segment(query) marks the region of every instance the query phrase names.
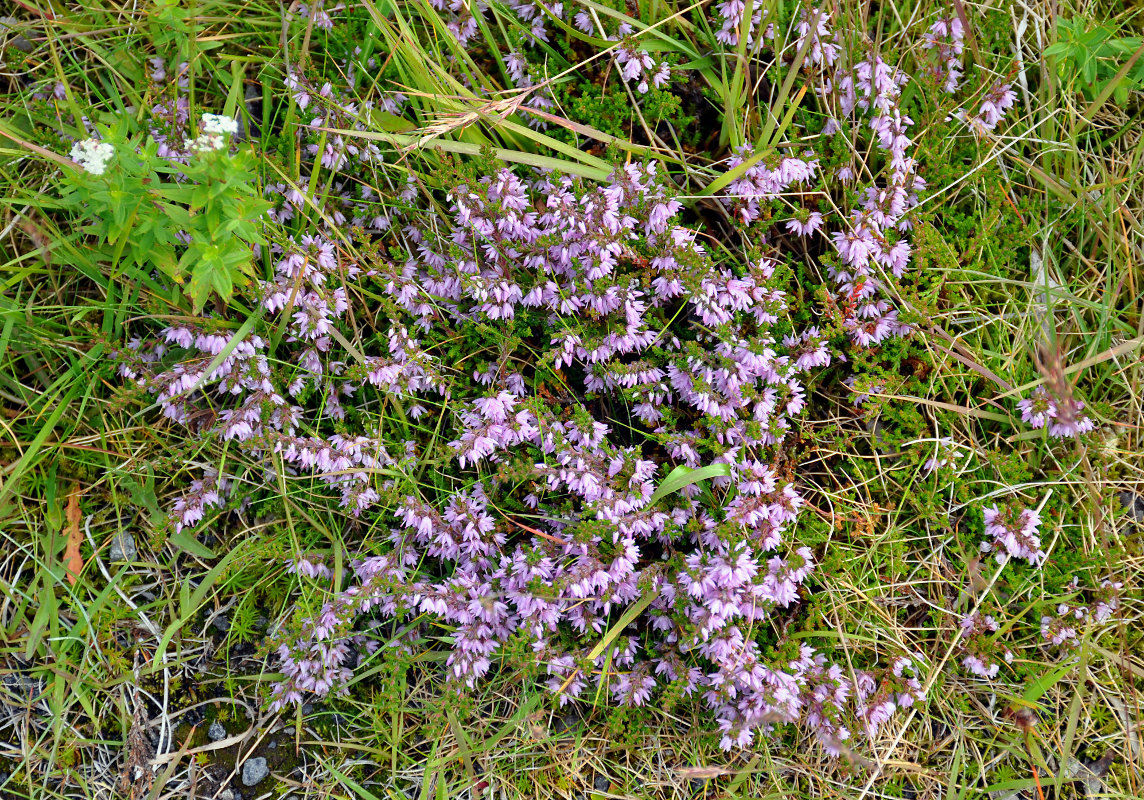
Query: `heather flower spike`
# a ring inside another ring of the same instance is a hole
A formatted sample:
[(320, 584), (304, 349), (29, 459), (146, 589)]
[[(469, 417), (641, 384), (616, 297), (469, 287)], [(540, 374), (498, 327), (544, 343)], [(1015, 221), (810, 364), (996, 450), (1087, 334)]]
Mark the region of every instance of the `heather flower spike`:
[(1084, 402), (1071, 397), (1058, 398), (1053, 396), (1043, 387), (1037, 387), (1031, 396), (1018, 401), (1017, 405), (1023, 421), (1035, 429), (1047, 429), (1049, 434), (1056, 438), (1073, 438), (1092, 431), (1094, 427), (1093, 420), (1083, 413)]
[(1041, 549), (1041, 541), (1037, 532), (1042, 521), (1036, 511), (1026, 509), (1018, 512), (1007, 506), (1002, 509), (995, 505), (984, 510), (984, 518), (987, 535), (993, 537), (993, 542), (982, 543), (982, 550), (988, 552), (997, 549), (999, 560), (1008, 557), (1021, 558), (1036, 566), (1040, 566), (1047, 556)]

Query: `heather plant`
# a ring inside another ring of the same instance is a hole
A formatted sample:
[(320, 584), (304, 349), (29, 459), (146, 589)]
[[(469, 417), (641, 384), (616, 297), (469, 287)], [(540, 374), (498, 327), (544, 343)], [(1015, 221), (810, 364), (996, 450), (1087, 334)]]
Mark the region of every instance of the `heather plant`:
[[(353, 168), (377, 169), (386, 160), (380, 146), (358, 135), (374, 101), (359, 104), (295, 72), (285, 77), (294, 105), (311, 119), (296, 131), (311, 170), (328, 172), (328, 191), (314, 201), (282, 183), (266, 187), (279, 201), (266, 215), (283, 233), (269, 248), (275, 272), (255, 293), (268, 317), (246, 336), (227, 339), (205, 322), (176, 325), (122, 353), (121, 373), (155, 392), (166, 417), (275, 465), (253, 482), (272, 487), (286, 474), (313, 476), (355, 517), (379, 514), (391, 531), (381, 550), (350, 560), (351, 578), (335, 579), (327, 560), (303, 553), (290, 570), (329, 584), (329, 598), (276, 646), (286, 678), (275, 689), (271, 708), (345, 690), (352, 653), (377, 650), (376, 632), (417, 619), (436, 618), (452, 628), (448, 676), (472, 688), (510, 642), (525, 641), (563, 705), (592, 686), (621, 704), (644, 705), (663, 692), (697, 696), (715, 712), (724, 747), (745, 746), (778, 723), (802, 722), (835, 754), (857, 726), (872, 736), (893, 714), (923, 698), (920, 655), (903, 651), (876, 670), (847, 673), (805, 644), (784, 660), (766, 660), (755, 627), (797, 602), (816, 558), (796, 537), (803, 497), (788, 478), (787, 433), (805, 410), (805, 381), (840, 355), (914, 333), (890, 298), (911, 267), (910, 213), (926, 190), (900, 100), (910, 76), (877, 56), (845, 64), (827, 12), (799, 9), (793, 41), (824, 111), (820, 135), (850, 142), (849, 160), (833, 157), (829, 174), (809, 144), (786, 151), (742, 147), (725, 164), (726, 206), (746, 253), (741, 262), (707, 250), (679, 219), (682, 209), (654, 162), (618, 167), (598, 186), (543, 171), (526, 174), (474, 163), (429, 192), (407, 182), (398, 205), (374, 206), (375, 197), (348, 179)], [(835, 286), (833, 330), (846, 334), (849, 346), (813, 325), (799, 330), (790, 323), (783, 258), (796, 241), (820, 238), (831, 243), (823, 272)], [(641, 93), (666, 86), (671, 69), (637, 46), (632, 25), (580, 12), (572, 26), (609, 42), (620, 78)], [(963, 52), (964, 26), (948, 17), (932, 24), (920, 47), (923, 79), (958, 93), (956, 58)], [(1043, 559), (1034, 511), (1008, 517), (995, 506), (985, 509), (987, 548), (1040, 565)], [(291, 236), (288, 228), (313, 202), (324, 208), (322, 227), (349, 224), (369, 235), (397, 231), (399, 246), (347, 255), (329, 232)], [(175, 529), (196, 526), (237, 483), (236, 477), (207, 471), (173, 507)], [(971, 137), (994, 131), (1014, 101), (1009, 86), (996, 83), (951, 115)], [(446, 444), (451, 480), (432, 489), (409, 481), (427, 445), (418, 422), (430, 418)], [(386, 321), (355, 346), (346, 339), (354, 295), (363, 291), (381, 299)], [(533, 106), (547, 96), (521, 51), (505, 54), (507, 75)], [(360, 413), (374, 402), (385, 404), (408, 432), (392, 444)], [(471, 40), (481, 9), (445, 8), (447, 29), (462, 47)], [(497, 325), (496, 345), (459, 370), (448, 344), (486, 337)], [(810, 203), (838, 187), (858, 202), (851, 208)], [(211, 395), (229, 401), (203, 426), (200, 410)], [(400, 115), (404, 97), (387, 91), (383, 108)], [(930, 471), (951, 464), (951, 456), (931, 459)], [(977, 656), (974, 672), (997, 674)], [(544, 40), (536, 15), (531, 40)]]
[[(1131, 272), (1134, 177), (1082, 183), (1064, 167), (1105, 147), (1079, 131), (1132, 83), (1109, 78), (1110, 50), (1091, 55), (1107, 82), (1062, 128), (1042, 104), (1065, 93), (1082, 26), (944, 6), (495, 2), (317, 3), (260, 11), (247, 32), (225, 4), (156, 4), (139, 49), (106, 56), (121, 96), (108, 97), (74, 65), (39, 71), (26, 88), (26, 114), (3, 135), (48, 143), (44, 225), (60, 226), (42, 272), (78, 268), (67, 318), (0, 330), (0, 353), (24, 372), (0, 396), (41, 410), (39, 428), (15, 411), (12, 484), (51, 511), (28, 560), (51, 568), (29, 584), (20, 568), (3, 585), (32, 586), (10, 609), (25, 652), (45, 662), (90, 634), (95, 658), (127, 675), (124, 774), (133, 793), (192, 748), (212, 789), (247, 781), (241, 762), (259, 756), (303, 787), (305, 760), (340, 794), (606, 791), (656, 797), (667, 790), (618, 774), (617, 764), (653, 749), (673, 776), (785, 794), (967, 792), (1065, 781), (1079, 728), (1095, 743), (1133, 723), (1084, 711), (1089, 692), (1114, 697), (1108, 665), (1133, 663), (1137, 532), (1109, 510), (1110, 487), (1132, 494), (1137, 330)], [(77, 405), (29, 345), (74, 329), (55, 351), (93, 386)], [(202, 675), (222, 664), (218, 689), (236, 708), (195, 722)], [(1029, 50), (1028, 25), (1057, 42), (1043, 70)], [(1061, 717), (1052, 763), (1028, 743)], [(599, 739), (591, 774), (559, 760)], [(77, 42), (114, 30), (111, 16), (91, 16)], [(1074, 146), (1067, 159), (1045, 144), (1053, 134)], [(109, 597), (126, 603), (111, 622), (100, 617)], [(225, 752), (230, 776), (210, 771), (214, 752)], [(48, 469), (44, 451), (79, 454)], [(1096, 252), (1122, 266), (1101, 275)]]
[[(314, 119), (298, 129), (305, 154), (334, 177), (330, 197), (341, 198), (328, 218), (378, 231), (401, 229), (406, 258), (368, 253), (348, 261), (321, 235), (273, 245), (275, 279), (261, 284), (261, 302), (283, 341), (268, 353), (270, 337), (256, 333), (235, 345), (195, 324), (168, 328), (155, 343), (134, 342), (120, 372), (156, 392), (166, 417), (187, 425), (205, 389), (233, 400), (201, 434), (234, 442), (257, 459), (278, 458), (263, 480), (273, 486), (278, 469), (311, 475), (340, 491), (340, 504), (358, 517), (394, 498), (387, 551), (352, 561), (353, 582), (333, 586), (321, 610), (277, 646), (286, 677), (276, 688), (272, 707), (338, 691), (349, 681), (349, 652), (378, 646), (366, 632), (382, 621), (432, 615), (453, 627), (450, 677), (473, 687), (508, 641), (525, 637), (563, 704), (593, 684), (622, 704), (643, 705), (660, 690), (700, 696), (715, 712), (725, 747), (747, 745), (777, 723), (805, 722), (835, 754), (857, 725), (870, 733), (922, 697), (917, 654), (903, 652), (876, 672), (847, 675), (805, 644), (788, 661), (766, 661), (751, 628), (794, 603), (815, 562), (812, 550), (789, 539), (804, 499), (783, 475), (787, 432), (805, 407), (804, 375), (831, 364), (828, 335), (790, 326), (781, 261), (785, 241), (762, 233), (774, 224), (788, 237), (828, 237), (838, 257), (825, 269), (840, 291), (841, 329), (862, 349), (911, 332), (881, 293), (884, 281), (903, 278), (911, 258), (906, 215), (925, 186), (908, 151), (910, 119), (896, 105), (909, 76), (876, 57), (820, 80), (828, 136), (867, 113), (873, 151), (886, 150), (885, 179), (859, 192), (863, 204), (836, 220), (847, 227), (832, 234), (822, 211), (780, 202), (797, 188), (829, 196), (831, 181), (855, 182), (860, 168), (854, 161), (825, 177), (811, 148), (783, 157), (744, 148), (727, 162), (729, 209), (749, 250), (741, 264), (719, 263), (677, 219), (683, 205), (668, 191), (655, 164), (628, 164), (596, 188), (563, 176), (469, 172), (444, 187), (445, 219), (412, 184), (401, 193), (406, 206), (371, 218), (366, 197), (338, 177), (352, 164), (377, 165), (384, 157), (375, 144), (354, 144), (351, 131), (363, 129), (358, 106), (294, 73), (286, 77), (295, 105)], [(431, 494), (403, 478), (419, 458), (416, 435), (395, 449), (367, 430), (322, 434), (314, 426), (346, 419), (345, 398), (361, 398), (367, 386), (410, 421), (436, 413), (457, 468), (447, 490)], [(389, 311), (376, 345), (341, 352), (337, 326), (350, 310), (350, 292), (364, 282), (378, 287)], [(835, 69), (839, 47), (824, 12), (800, 10), (796, 45), (813, 70)], [(506, 325), (494, 357), (469, 373), (450, 368), (439, 337), (460, 338)], [(174, 507), (176, 528), (195, 525), (221, 501), (232, 477), (206, 473)], [(668, 67), (624, 40), (613, 51), (622, 80), (667, 85)], [(682, 485), (680, 502), (655, 491), (671, 465), (711, 480)], [(987, 96), (972, 118), (978, 130), (994, 129), (1012, 98)], [(305, 212), (298, 191), (272, 185), (283, 201), (268, 216), (280, 225)], [(505, 62), (517, 88), (533, 87), (526, 61), (514, 50)], [(302, 575), (330, 580), (329, 565), (304, 556), (291, 567)], [(1008, 552), (1037, 561), (1036, 535), (1021, 531)], [(445, 26), (464, 46), (476, 17), (459, 15)], [(605, 39), (631, 35), (631, 25), (595, 26)], [(930, 30), (960, 43), (959, 28), (946, 22)], [(293, 366), (275, 383), (268, 357)], [(561, 398), (561, 415), (537, 401), (546, 394)], [(626, 606), (627, 635), (610, 620)], [(593, 20), (582, 12), (573, 23), (587, 33)], [(576, 638), (608, 632), (602, 645)], [(304, 402), (321, 398), (310, 421)]]
[[(202, 434), (219, 436), (339, 487), (342, 504), (359, 516), (381, 500), (370, 474), (390, 473), (379, 489), (392, 497), (405, 486), (399, 461), (369, 437), (299, 435), (304, 409), (283, 398), (321, 390), (325, 415), (341, 418), (341, 399), (374, 387), (415, 421), (446, 397), (454, 406), (452, 458), (473, 477), (434, 504), (411, 494), (398, 507), (390, 553), (352, 562), (357, 582), (325, 604), (319, 616), (278, 648), (288, 675), (274, 702), (300, 701), (302, 691), (326, 694), (349, 678), (344, 666), (355, 618), (435, 614), (457, 627), (449, 663), (453, 677), (472, 685), (507, 640), (526, 635), (551, 676), (550, 688), (575, 699), (592, 679), (621, 702), (644, 704), (658, 685), (677, 683), (686, 694), (703, 690), (719, 715), (727, 744), (749, 742), (759, 724), (799, 719), (797, 695), (777, 703), (775, 685), (814, 687), (825, 662), (807, 647), (789, 668), (758, 667), (756, 684), (741, 675), (743, 659), (757, 660), (760, 652), (739, 628), (793, 603), (814, 562), (809, 550), (784, 542), (783, 533), (798, 513), (802, 498), (765, 460), (805, 403), (797, 375), (829, 361), (814, 336), (788, 336), (782, 346), (769, 331), (784, 310), (782, 292), (770, 285), (775, 267), (762, 258), (742, 277), (714, 268), (691, 232), (675, 224), (680, 204), (665, 193), (653, 166), (631, 165), (597, 189), (543, 176), (528, 184), (508, 170), (453, 189), (450, 232), (407, 225), (420, 258), (366, 270), (392, 302), (391, 325), (378, 356), (367, 350), (342, 369), (327, 362), (332, 327), (348, 307), (344, 281), (367, 277), (357, 264), (339, 264), (331, 246), (309, 239), (280, 254), (277, 283), (263, 283), (264, 307), (282, 314), (296, 347), (297, 376), (281, 391), (273, 386), (259, 335), (240, 345), (212, 372), (206, 361), (223, 347), (223, 338), (185, 326), (167, 329), (160, 344), (135, 346), (123, 373), (157, 389), (166, 416), (184, 423), (204, 382), (239, 401)], [(524, 352), (503, 344), (492, 364), (460, 376), (429, 348), (436, 329), (486, 325), (509, 320)], [(686, 470), (720, 465), (713, 482), (726, 498), (719, 509), (701, 501), (696, 483), (683, 485), (684, 504), (656, 505), (657, 463), (641, 454), (654, 446)], [(634, 603), (648, 611), (652, 638), (624, 637), (615, 650), (594, 655), (571, 644), (577, 632), (604, 631), (611, 609)], [(892, 706), (918, 689), (902, 661), (881, 686), (872, 678), (854, 693), (860, 720), (876, 729)], [(220, 500), (227, 479), (208, 475), (175, 505), (176, 527), (193, 525)], [(560, 392), (570, 404), (559, 416), (537, 401), (533, 389), (544, 374), (564, 376)], [(619, 436), (590, 409), (623, 403), (639, 427)], [(849, 735), (846, 727), (814, 718), (829, 746)], [(199, 355), (160, 372), (172, 344)], [(305, 558), (295, 566), (300, 574), (329, 577), (329, 567)], [(709, 684), (694, 655), (716, 665), (724, 676)], [(641, 555), (665, 547), (680, 554), (664, 564)], [(418, 443), (412, 439), (399, 455), (405, 464), (415, 462)], [(837, 699), (851, 694), (835, 673)], [(606, 661), (627, 669), (616, 675), (602, 668)], [(695, 321), (674, 331), (670, 323), (681, 318)], [(866, 705), (876, 692), (893, 699)], [(441, 563), (426, 576), (426, 557)]]

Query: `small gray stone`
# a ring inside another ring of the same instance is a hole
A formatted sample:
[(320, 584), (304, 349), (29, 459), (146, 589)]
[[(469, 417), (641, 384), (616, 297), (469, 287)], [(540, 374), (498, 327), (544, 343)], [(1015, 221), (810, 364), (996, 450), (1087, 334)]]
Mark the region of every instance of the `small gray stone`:
[[(15, 28), (20, 25), (20, 21), (13, 17), (8, 16), (0, 17), (0, 34), (7, 38), (7, 43), (16, 49), (25, 52), (29, 52), (33, 49), (33, 45), (29, 40), (19, 33), (15, 32)], [(7, 34), (11, 34), (9, 39)]]
[(278, 745), (278, 744), (277, 740), (272, 740), (267, 744), (268, 749), (276, 749)]
[(241, 777), (244, 785), (249, 787), (257, 784), (263, 780), (269, 773), (269, 769), (267, 765), (267, 759), (264, 757), (258, 757), (247, 760), (243, 765)]
[(212, 624), (219, 632), (226, 633), (229, 629), (230, 625), (229, 620), (226, 615), (218, 615), (213, 619)]
[(598, 792), (606, 792), (610, 789), (611, 783), (610, 779), (606, 776), (602, 774), (596, 774), (593, 781), (593, 788)]
[(227, 788), (222, 791), (218, 796), (218, 800), (234, 800), (235, 794), (232, 789)]
[(552, 733), (558, 735), (574, 729), (579, 726), (581, 720), (577, 713), (573, 711), (569, 711), (555, 717), (552, 722)]
[(208, 730), (208, 737), (213, 741), (219, 741), (227, 736), (227, 732), (224, 726), (216, 720), (213, 721)]
[(136, 561), (138, 553), (133, 537), (129, 534), (121, 531), (115, 534), (112, 538), (108, 554), (109, 560), (113, 562), (126, 561)]
[(1130, 490), (1122, 490), (1117, 492), (1117, 496), (1123, 508), (1127, 515), (1137, 522), (1144, 521), (1144, 497)]

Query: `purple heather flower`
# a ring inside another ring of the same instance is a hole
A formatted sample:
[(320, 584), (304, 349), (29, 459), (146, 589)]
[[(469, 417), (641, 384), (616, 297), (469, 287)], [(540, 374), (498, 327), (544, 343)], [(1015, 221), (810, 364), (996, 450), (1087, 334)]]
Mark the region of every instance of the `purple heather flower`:
[(930, 74), (940, 82), (944, 91), (951, 94), (957, 91), (962, 73), (961, 66), (961, 58), (964, 48), (964, 26), (957, 16), (939, 18), (932, 24), (927, 33), (923, 36), (922, 47), (933, 52), (936, 56), (936, 62), (930, 69)]
[(1028, 509), (1015, 513), (1007, 506), (1003, 511), (995, 505), (984, 510), (984, 518), (986, 535), (991, 536), (995, 541), (982, 543), (982, 549), (987, 552), (998, 546), (1005, 551), (997, 555), (1000, 560), (1008, 556), (1024, 559), (1035, 566), (1041, 566), (1048, 555), (1041, 550), (1041, 542), (1037, 533), (1041, 520), (1036, 512)]
[[(509, 641), (530, 647), (561, 703), (598, 693), (626, 706), (654, 703), (664, 691), (693, 696), (711, 711), (726, 747), (744, 747), (781, 724), (802, 723), (830, 753), (840, 753), (855, 731), (875, 732), (921, 697), (915, 656), (894, 656), (891, 668), (852, 672), (804, 644), (793, 662), (767, 660), (758, 633), (807, 593), (816, 555), (799, 540), (800, 490), (773, 461), (807, 402), (807, 374), (843, 357), (817, 328), (790, 330), (782, 265), (793, 234), (834, 249), (838, 257), (828, 271), (853, 342), (866, 347), (909, 332), (894, 308), (892, 285), (911, 267), (910, 214), (923, 190), (910, 134), (914, 124), (898, 105), (907, 76), (872, 53), (859, 64), (843, 63), (827, 13), (806, 7), (793, 24), (836, 127), (876, 158), (824, 175), (813, 150), (791, 147), (756, 161), (727, 187), (728, 205), (747, 246), (745, 259), (728, 259), (682, 223), (683, 206), (656, 164), (628, 163), (602, 182), (507, 167), (467, 178), (429, 203), (412, 177), (385, 190), (362, 188), (360, 175), (378, 175), (382, 151), (351, 135), (323, 135), (316, 127), (361, 131), (373, 108), (400, 114), (404, 102), (388, 91), (363, 104), (334, 87), (290, 73), (285, 86), (307, 117), (296, 131), (305, 177), (321, 172), (320, 191), (268, 185), (271, 276), (254, 287), (266, 324), (208, 371), (233, 335), (225, 320), (180, 322), (123, 350), (120, 373), (154, 393), (166, 418), (197, 436), (228, 442), (248, 464), (265, 464), (265, 488), (277, 489), (280, 472), (328, 492), (379, 535), (368, 553), (350, 559), (343, 586), (332, 586), (327, 562), (299, 554), (288, 569), (323, 582), (328, 593), (319, 612), (276, 642), (283, 678), (273, 691), (272, 709), (343, 691), (357, 656), (378, 648), (374, 625), (409, 627), (400, 648), (444, 630), (450, 680), (471, 686), (489, 672)], [(576, 13), (570, 24), (616, 43), (613, 69), (640, 93), (670, 80), (670, 67), (640, 46), (630, 27)], [(537, 89), (533, 44), (546, 39), (545, 21), (565, 16), (560, 4), (511, 0), (505, 8), (521, 22), (519, 48), (504, 55), (504, 77), (520, 91)], [(175, 504), (176, 525), (191, 526), (222, 504), (228, 485), (259, 484), (259, 472), (205, 477)], [(774, 34), (761, 13), (733, 0), (716, 6), (715, 37), (732, 47), (746, 28), (753, 47)], [(477, 41), (487, 3), (430, 0), (446, 29), (461, 44)], [(675, 466), (727, 465), (726, 476), (650, 501)], [(589, 661), (589, 647), (646, 591), (652, 602), (605, 656)], [(352, 225), (400, 246), (359, 265), (340, 244)], [(1021, 519), (1014, 530), (999, 517), (996, 544), (1025, 557), (1040, 552), (1035, 529)], [(419, 420), (449, 443), (427, 455), (392, 440), (394, 431)], [(837, 178), (854, 183), (842, 215), (811, 210), (808, 199)], [(189, 109), (176, 103), (165, 109), (168, 140), (183, 145)], [(483, 336), (489, 345), (476, 361), (453, 358), (450, 343)], [(543, 330), (520, 347), (486, 330), (528, 329)], [(448, 489), (414, 482), (429, 456)], [(282, 229), (315, 219), (310, 237)], [(299, 11), (324, 26), (321, 3)], [(753, 155), (741, 149), (724, 165), (731, 170)], [(1115, 613), (1111, 592), (1098, 612)], [(528, 103), (552, 102), (533, 90)]]
[(1092, 419), (1083, 414), (1084, 402), (1071, 398), (1055, 398), (1043, 387), (1037, 387), (1031, 397), (1021, 399), (1017, 404), (1023, 421), (1035, 429), (1047, 427), (1050, 435), (1057, 438), (1072, 438), (1091, 431), (1095, 428)]
[(952, 438), (948, 437), (943, 437), (934, 444), (934, 453), (925, 463), (923, 468), (928, 472), (933, 472), (941, 468), (957, 464), (959, 460), (965, 457), (966, 453), (958, 449)]
[(1007, 111), (1014, 106), (1016, 95), (1010, 85), (998, 82), (993, 85), (983, 98), (976, 114), (969, 116), (968, 120), (975, 129), (986, 131), (994, 130)]
[[(999, 625), (992, 616), (976, 612), (962, 618), (959, 624), (962, 632), (960, 647), (963, 654), (961, 663), (972, 674), (985, 679), (996, 678), (1001, 666), (993, 660), (996, 648), (989, 640), (989, 635), (999, 630)], [(1001, 657), (1008, 662), (1012, 659), (1012, 654), (1006, 650)]]

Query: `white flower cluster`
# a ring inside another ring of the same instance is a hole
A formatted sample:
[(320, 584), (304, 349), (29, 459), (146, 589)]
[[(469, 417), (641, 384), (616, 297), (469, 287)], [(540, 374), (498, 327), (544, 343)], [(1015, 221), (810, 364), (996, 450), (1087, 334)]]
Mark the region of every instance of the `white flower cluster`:
[(203, 113), (200, 127), (203, 133), (210, 134), (222, 134), (235, 135), (238, 131), (238, 124), (236, 119), (222, 115)]
[(187, 140), (186, 145), (188, 149), (203, 152), (222, 150), (226, 144), (224, 136), (235, 135), (238, 130), (238, 124), (236, 119), (223, 115), (203, 113), (200, 125), (201, 134), (195, 140)]
[(110, 144), (93, 138), (83, 140), (75, 144), (70, 152), (70, 157), (86, 171), (94, 175), (101, 175), (105, 172), (107, 164), (114, 155), (114, 147)]

